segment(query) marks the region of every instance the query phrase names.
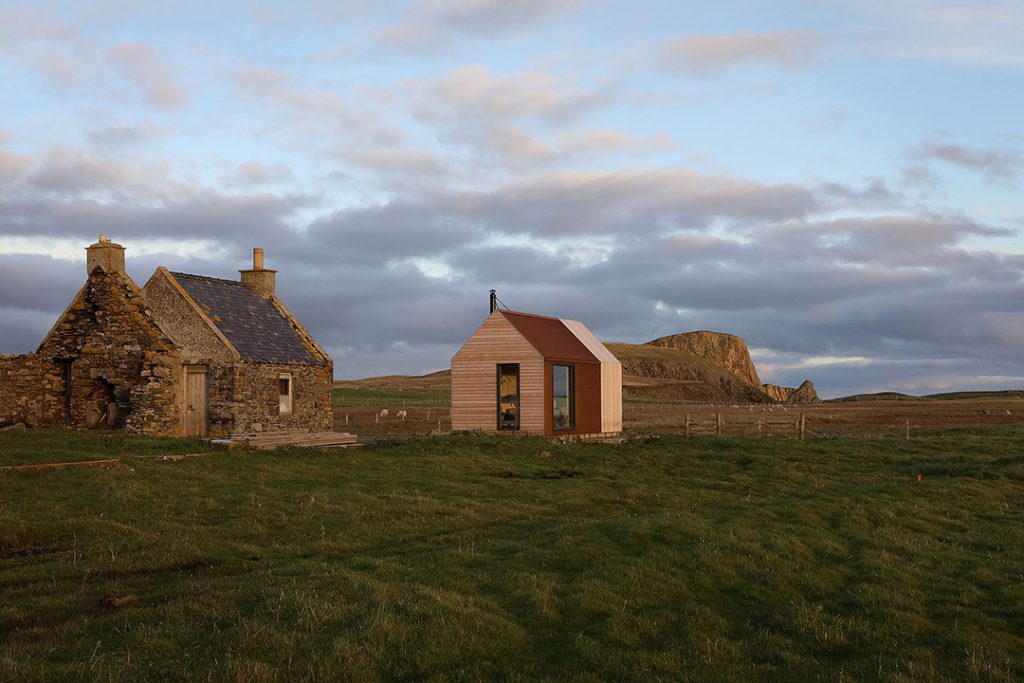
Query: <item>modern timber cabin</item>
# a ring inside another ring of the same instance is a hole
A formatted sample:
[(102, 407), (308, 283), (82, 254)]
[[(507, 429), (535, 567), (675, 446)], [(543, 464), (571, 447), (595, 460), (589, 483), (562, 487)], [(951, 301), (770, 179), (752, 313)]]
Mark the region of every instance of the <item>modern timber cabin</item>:
[(581, 322), (500, 309), (492, 289), (490, 315), (454, 356), (451, 363), (452, 429), (553, 436), (606, 436), (622, 432), (622, 364)]

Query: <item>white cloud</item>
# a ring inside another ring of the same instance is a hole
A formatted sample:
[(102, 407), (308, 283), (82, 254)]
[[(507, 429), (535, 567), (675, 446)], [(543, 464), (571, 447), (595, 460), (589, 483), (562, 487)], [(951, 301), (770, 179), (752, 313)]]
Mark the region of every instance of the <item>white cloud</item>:
[(762, 32), (746, 31), (728, 34), (706, 35), (689, 34), (668, 39), (662, 46), (662, 61), (668, 68), (696, 75), (712, 75), (744, 63), (768, 63), (790, 69), (808, 66), (824, 43), (824, 36), (811, 28)]

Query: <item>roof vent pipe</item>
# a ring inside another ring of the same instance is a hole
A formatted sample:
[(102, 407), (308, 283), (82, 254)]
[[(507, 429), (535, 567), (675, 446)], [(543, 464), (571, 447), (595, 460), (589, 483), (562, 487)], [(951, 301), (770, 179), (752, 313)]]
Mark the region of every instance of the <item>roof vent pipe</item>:
[(497, 301), (496, 290), (492, 289), (490, 291), (490, 313), (494, 313), (497, 308)]

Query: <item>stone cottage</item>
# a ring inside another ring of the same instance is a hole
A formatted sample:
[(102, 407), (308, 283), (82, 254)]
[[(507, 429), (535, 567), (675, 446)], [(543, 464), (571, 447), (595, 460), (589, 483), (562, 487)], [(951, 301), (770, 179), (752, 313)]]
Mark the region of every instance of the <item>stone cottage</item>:
[(103, 237), (87, 249), (87, 281), (33, 354), (0, 356), (0, 421), (19, 421), (31, 426), (67, 426), (79, 428), (120, 428), (152, 435), (214, 436), (282, 430), (327, 431), (332, 428), (331, 394), (333, 361), (275, 295), (276, 271), (263, 268), (263, 250), (255, 248), (252, 269), (242, 270), (240, 282), (169, 271), (161, 266), (141, 290), (125, 272), (124, 248)]

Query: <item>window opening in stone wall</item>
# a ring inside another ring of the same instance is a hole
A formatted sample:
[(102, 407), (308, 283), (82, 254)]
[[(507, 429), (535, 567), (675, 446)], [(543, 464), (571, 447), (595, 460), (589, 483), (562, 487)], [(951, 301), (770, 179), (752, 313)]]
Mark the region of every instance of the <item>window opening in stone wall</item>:
[(110, 429), (116, 426), (118, 415), (115, 387), (111, 382), (103, 378), (99, 378), (95, 381), (90, 383), (84, 401), (84, 411), (85, 427), (89, 429)]
[(572, 429), (575, 425), (575, 389), (574, 366), (562, 365), (554, 365), (552, 383), (553, 405), (553, 428), (557, 430), (564, 429)]
[(292, 376), (289, 374), (281, 374), (279, 377), (279, 410), (280, 414), (291, 414), (293, 406), (293, 393)]

